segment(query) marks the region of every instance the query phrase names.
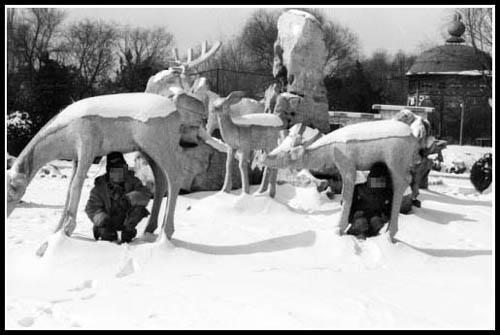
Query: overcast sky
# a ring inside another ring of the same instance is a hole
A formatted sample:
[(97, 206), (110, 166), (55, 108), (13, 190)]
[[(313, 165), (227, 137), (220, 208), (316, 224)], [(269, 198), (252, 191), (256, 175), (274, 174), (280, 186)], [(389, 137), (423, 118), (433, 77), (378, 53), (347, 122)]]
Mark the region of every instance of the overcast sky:
[[(442, 44), (446, 35), (446, 23), (452, 12), (453, 8), (449, 6), (431, 7), (374, 7), (358, 6), (350, 8), (342, 7), (329, 7), (321, 6), (330, 18), (347, 26), (358, 35), (362, 54), (369, 57), (376, 49), (384, 49), (393, 54), (400, 50), (407, 52), (417, 52), (422, 45)], [(181, 53), (190, 46), (194, 46), (204, 40), (224, 39), (237, 34), (242, 28), (246, 20), (252, 12), (263, 6), (234, 8), (193, 6), (189, 8), (154, 8), (150, 7), (140, 8), (125, 8), (120, 8), (66, 8), (68, 15), (65, 23), (86, 18), (97, 18), (109, 21), (147, 27), (160, 26), (166, 26), (174, 36)]]

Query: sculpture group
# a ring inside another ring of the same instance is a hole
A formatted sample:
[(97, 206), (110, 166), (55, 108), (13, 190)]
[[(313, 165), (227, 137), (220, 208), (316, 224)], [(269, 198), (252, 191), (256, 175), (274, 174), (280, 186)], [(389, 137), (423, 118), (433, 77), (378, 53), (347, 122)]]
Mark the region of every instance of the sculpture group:
[[(276, 191), (277, 168), (309, 169), (324, 165), (335, 165), (341, 174), (343, 185), (342, 195), (344, 200), (339, 225), (341, 235), (347, 226), (357, 170), (368, 170), (375, 162), (384, 162), (390, 170), (394, 192), (391, 217), (388, 229), (393, 239), (398, 229), (398, 214), (403, 194), (410, 182), (410, 170), (419, 160), (418, 152), (427, 145), (425, 122), (408, 111), (402, 111), (397, 120), (377, 121), (347, 126), (324, 135), (328, 126), (324, 101), (321, 93), (324, 88), (317, 81), (318, 73), (300, 72), (303, 68), (291, 54), (296, 46), (281, 29), (275, 48), (275, 83), (268, 88), (264, 102), (246, 98), (243, 92), (235, 91), (223, 98), (210, 90), (205, 78), (191, 76), (189, 71), (215, 54), (221, 45), (218, 41), (209, 49), (203, 44), (200, 56), (192, 60), (192, 51), (188, 52), (187, 60), (182, 61), (175, 50), (175, 65), (150, 78), (144, 93), (128, 93), (91, 97), (71, 104), (47, 123), (23, 150), (7, 173), (8, 195), (8, 215), (18, 204), (37, 171), (52, 160), (61, 159), (72, 160), (74, 163), (62, 216), (55, 230), (71, 235), (77, 224), (77, 212), (84, 180), (95, 157), (104, 156), (112, 151), (137, 152), (146, 160), (153, 173), (155, 190), (151, 214), (144, 233), (151, 234), (155, 232), (162, 198), (167, 194), (167, 205), (162, 222), (159, 241), (170, 240), (174, 232), (174, 215), (177, 197), (186, 171), (186, 158), (190, 149), (184, 143), (207, 143), (217, 150), (226, 152), (227, 156), (223, 191), (230, 192), (232, 188), (231, 174), (234, 157), (238, 158), (243, 192), (250, 193), (248, 168), (254, 151), (263, 150), (265, 168), (258, 194), (269, 190), (269, 196), (274, 198)], [(311, 15), (300, 11), (288, 11), (277, 24), (290, 30), (294, 24), (316, 31), (318, 24)], [(226, 146), (221, 146), (210, 136), (217, 127)], [(312, 138), (303, 137), (306, 126), (320, 129)], [(291, 16), (299, 16), (298, 22)], [(319, 43), (317, 37), (312, 43)]]

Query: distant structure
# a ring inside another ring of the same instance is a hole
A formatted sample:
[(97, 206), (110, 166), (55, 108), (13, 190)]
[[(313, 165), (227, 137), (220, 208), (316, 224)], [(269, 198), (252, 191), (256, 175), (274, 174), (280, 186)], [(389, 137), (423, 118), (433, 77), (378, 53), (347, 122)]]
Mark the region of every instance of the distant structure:
[(426, 51), (419, 55), (407, 73), (409, 88), (407, 106), (434, 107), (436, 111), (429, 117), (434, 129), (433, 133), (439, 138), (446, 140), (450, 143), (469, 144), (484, 144), (485, 141), (491, 143), (492, 131), (492, 110), (488, 100), (492, 98), (491, 81), (491, 58), (488, 54), (469, 46), (462, 44), (466, 41), (462, 37), (465, 31), (465, 25), (461, 21), (461, 17), (458, 12), (448, 27), (449, 37), (444, 45), (436, 47)]

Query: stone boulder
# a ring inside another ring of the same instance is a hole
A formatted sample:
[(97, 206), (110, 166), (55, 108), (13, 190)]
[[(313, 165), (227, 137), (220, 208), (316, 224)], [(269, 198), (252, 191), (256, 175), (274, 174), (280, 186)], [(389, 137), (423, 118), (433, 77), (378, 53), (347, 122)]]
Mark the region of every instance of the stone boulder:
[(324, 40), (324, 33), (318, 20), (310, 14), (299, 10), (289, 10), (280, 16), (278, 20), (278, 36), (274, 46), (273, 74), (277, 82), (283, 86), (282, 92), (287, 92), (300, 97), (300, 107), (294, 111), (291, 124), (302, 122), (318, 129), (324, 133), (329, 132), (328, 113), (328, 104), (326, 94), (326, 89), (323, 82), (323, 72), (327, 59), (327, 52)]

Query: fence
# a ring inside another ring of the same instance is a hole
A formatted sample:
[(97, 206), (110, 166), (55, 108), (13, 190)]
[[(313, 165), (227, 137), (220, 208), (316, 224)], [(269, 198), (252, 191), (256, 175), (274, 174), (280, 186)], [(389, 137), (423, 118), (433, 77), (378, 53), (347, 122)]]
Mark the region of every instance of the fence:
[(207, 80), (210, 86), (210, 89), (221, 96), (227, 96), (230, 92), (238, 90), (246, 92), (246, 97), (253, 98), (258, 100), (264, 97), (264, 93), (268, 86), (274, 82), (274, 78), (272, 74), (265, 74), (256, 72), (232, 70), (228, 69), (217, 68), (198, 72), (194, 75), (203, 75)]

